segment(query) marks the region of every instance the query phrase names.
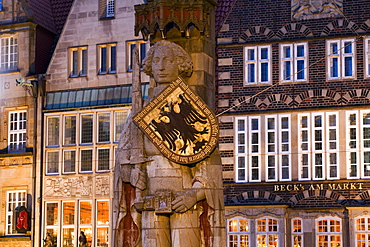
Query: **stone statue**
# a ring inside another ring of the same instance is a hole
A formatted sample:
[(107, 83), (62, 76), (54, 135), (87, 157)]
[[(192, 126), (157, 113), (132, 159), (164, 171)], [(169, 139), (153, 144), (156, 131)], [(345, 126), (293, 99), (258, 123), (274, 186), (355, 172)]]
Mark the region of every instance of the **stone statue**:
[[(220, 156), (216, 150), (207, 158), (195, 164), (188, 165), (172, 162), (161, 153), (146, 136), (142, 137), (142, 133), (136, 132), (137, 126), (133, 124), (131, 116), (129, 117), (122, 133), (116, 155), (115, 180), (115, 203), (114, 216), (117, 221), (115, 228), (115, 246), (178, 247), (224, 246), (223, 236), (224, 232), (223, 223), (223, 203)], [(154, 78), (155, 84), (152, 89), (153, 97), (157, 95), (180, 75), (190, 75), (192, 70), (192, 62), (190, 57), (183, 48), (170, 41), (162, 40), (151, 47), (143, 64), (143, 71)], [(152, 201), (160, 202), (158, 211), (142, 206)], [(134, 143), (139, 142), (143, 137), (143, 150), (137, 151)], [(133, 139), (132, 133), (136, 133), (136, 140)]]

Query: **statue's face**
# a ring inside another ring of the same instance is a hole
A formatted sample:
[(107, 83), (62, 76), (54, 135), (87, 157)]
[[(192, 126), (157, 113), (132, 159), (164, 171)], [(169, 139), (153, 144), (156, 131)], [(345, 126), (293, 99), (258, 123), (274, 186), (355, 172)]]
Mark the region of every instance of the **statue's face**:
[(177, 78), (179, 73), (177, 60), (173, 51), (170, 47), (166, 46), (160, 46), (155, 49), (152, 62), (152, 70), (153, 76), (156, 82), (159, 83), (169, 83), (176, 79)]

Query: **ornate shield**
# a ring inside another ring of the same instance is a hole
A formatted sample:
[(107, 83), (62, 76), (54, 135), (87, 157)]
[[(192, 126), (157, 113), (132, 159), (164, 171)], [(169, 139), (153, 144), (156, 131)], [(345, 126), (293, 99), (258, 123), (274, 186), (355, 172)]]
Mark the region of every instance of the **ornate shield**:
[(184, 164), (193, 164), (209, 156), (214, 149), (217, 143), (219, 132), (218, 124), (214, 114), (199, 96), (189, 88), (186, 82), (180, 76), (164, 90), (138, 113), (133, 119), (137, 126), (141, 129), (160, 151), (167, 158), (177, 163)]

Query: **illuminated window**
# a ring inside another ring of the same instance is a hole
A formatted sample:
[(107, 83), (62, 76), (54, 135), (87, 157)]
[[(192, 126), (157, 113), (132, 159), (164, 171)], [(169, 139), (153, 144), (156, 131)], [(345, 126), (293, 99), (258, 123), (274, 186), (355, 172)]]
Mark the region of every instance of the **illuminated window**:
[(265, 218), (257, 219), (256, 226), (257, 242), (257, 246), (262, 246), (277, 247), (278, 245), (278, 224), (277, 220), (272, 218), (267, 217)]
[(90, 201), (80, 201), (79, 204), (80, 204), (79, 213), (79, 234), (81, 234), (83, 232), (86, 237), (87, 242), (87, 246), (91, 246), (92, 238), (92, 202)]
[(9, 112), (9, 124), (8, 122), (9, 129), (8, 150), (10, 153), (13, 152), (22, 152), (26, 151), (26, 133), (27, 119), (27, 115), (26, 111), (19, 111), (15, 112)]
[(330, 217), (326, 218), (320, 218), (316, 220), (316, 238), (317, 246), (342, 246), (342, 236), (341, 221), (339, 218), (333, 217)]
[(228, 220), (227, 225), (228, 223), (227, 230), (228, 247), (249, 247), (249, 236), (250, 232), (249, 227), (249, 222), (248, 220), (243, 218), (238, 217)]
[(83, 46), (85, 47), (79, 47), (69, 48), (69, 76), (72, 77), (86, 76), (87, 74), (87, 47)]
[(98, 45), (98, 50), (99, 50), (98, 54), (99, 68), (98, 74), (116, 73), (116, 64), (117, 66), (116, 59), (116, 55), (117, 57), (116, 50), (116, 45), (115, 43), (113, 44), (106, 44)]
[(57, 241), (58, 233), (58, 229), (59, 223), (58, 218), (59, 212), (58, 203), (56, 202), (49, 202), (45, 204), (46, 206), (46, 227), (45, 225), (46, 230), (45, 239), (44, 237), (45, 240), (47, 235), (48, 237), (52, 243), (56, 245)]
[(103, 247), (108, 246), (109, 240), (109, 201), (105, 200), (98, 200), (97, 203), (97, 214), (96, 231), (97, 237), (96, 235), (97, 242), (97, 246), (99, 247)]
[[(54, 243), (62, 242), (61, 246), (71, 247), (78, 246), (78, 241), (79, 235), (83, 232), (87, 240), (87, 247), (96, 246), (107, 247), (109, 243), (109, 218), (110, 214), (109, 209), (109, 199), (98, 199), (94, 205), (92, 200), (61, 201), (62, 210), (59, 210), (59, 203), (50, 201), (45, 203), (46, 208), (45, 211), (45, 223), (44, 240), (48, 233), (51, 235)], [(58, 233), (59, 228), (62, 232), (61, 239)], [(62, 221), (59, 221), (59, 216)]]
[(62, 212), (62, 243), (63, 247), (72, 247), (76, 245), (74, 245), (75, 237), (74, 225), (75, 223), (75, 202), (63, 202)]
[(361, 216), (355, 219), (355, 229), (356, 247), (370, 246), (370, 216)]
[(291, 222), (292, 224), (292, 246), (295, 247), (303, 247), (303, 229), (302, 219), (298, 218), (293, 218)]
[(26, 206), (27, 198), (27, 194), (25, 190), (20, 190), (18, 191), (8, 191), (6, 194), (6, 233), (7, 235), (16, 234), (16, 233), (13, 226), (13, 217), (14, 209), (19, 206)]
[(137, 40), (135, 41), (131, 41), (127, 42), (127, 47), (128, 51), (127, 52), (128, 56), (127, 56), (129, 60), (128, 59), (127, 65), (128, 63), (127, 70), (128, 71), (132, 71), (133, 67), (132, 68), (134, 61), (134, 51), (135, 47), (138, 47), (139, 51), (139, 62), (140, 66), (142, 66), (142, 62), (144, 59), (146, 55), (147, 49), (147, 42), (143, 40)]

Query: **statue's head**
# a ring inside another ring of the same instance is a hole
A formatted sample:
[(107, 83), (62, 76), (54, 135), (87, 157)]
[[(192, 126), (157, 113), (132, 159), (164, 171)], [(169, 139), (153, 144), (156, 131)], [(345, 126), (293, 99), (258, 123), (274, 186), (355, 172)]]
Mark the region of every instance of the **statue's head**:
[(183, 48), (176, 44), (172, 42), (165, 40), (161, 40), (152, 46), (149, 50), (146, 57), (143, 62), (143, 70), (147, 75), (152, 76), (157, 83), (169, 83), (176, 79), (180, 75), (184, 74), (186, 75), (190, 75), (192, 71), (192, 63), (191, 59), (189, 55)]

